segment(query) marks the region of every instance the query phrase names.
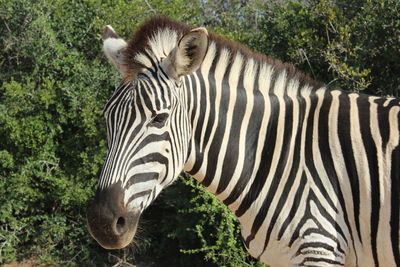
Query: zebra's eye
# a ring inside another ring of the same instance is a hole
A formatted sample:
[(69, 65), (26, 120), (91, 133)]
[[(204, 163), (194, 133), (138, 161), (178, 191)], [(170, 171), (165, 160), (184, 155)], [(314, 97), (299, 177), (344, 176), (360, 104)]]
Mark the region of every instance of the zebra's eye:
[(164, 124), (168, 117), (168, 113), (161, 113), (159, 114), (158, 114), (154, 117), (153, 118), (151, 122), (153, 124), (158, 124), (156, 125)]

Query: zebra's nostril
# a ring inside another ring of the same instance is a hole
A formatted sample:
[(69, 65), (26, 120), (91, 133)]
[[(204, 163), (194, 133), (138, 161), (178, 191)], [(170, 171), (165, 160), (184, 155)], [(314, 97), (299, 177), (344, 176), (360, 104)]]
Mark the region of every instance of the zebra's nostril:
[(119, 217), (116, 222), (115, 229), (117, 234), (120, 235), (124, 234), (125, 233), (127, 229), (126, 225), (126, 221), (124, 217)]

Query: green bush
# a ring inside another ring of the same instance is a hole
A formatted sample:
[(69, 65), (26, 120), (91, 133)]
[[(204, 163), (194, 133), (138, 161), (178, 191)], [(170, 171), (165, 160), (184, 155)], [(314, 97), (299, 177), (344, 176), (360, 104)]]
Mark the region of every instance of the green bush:
[(257, 34), (251, 34), (242, 39), (254, 49), (288, 62), (292, 62), (315, 79), (335, 87), (350, 91), (362, 92), (371, 94), (399, 96), (400, 78), (397, 74), (400, 67), (400, 51), (399, 47), (400, 37), (400, 2), (396, 0), (334, 1), (322, 0), (318, 1), (307, 1), (308, 5), (298, 1), (290, 1), (286, 4), (264, 6), (263, 13), (258, 18)]
[[(45, 262), (56, 262), (60, 263), (72, 258), (83, 249), (88, 250), (96, 244), (88, 237), (85, 229), (84, 208), (96, 185), (96, 180), (92, 178), (98, 174), (105, 154), (104, 130), (100, 117), (102, 105), (107, 98), (116, 79), (115, 75), (102, 61), (98, 50), (95, 54), (89, 43), (99, 39), (95, 33), (89, 32), (84, 33), (81, 28), (94, 16), (93, 10), (83, 3), (64, 1), (7, 1), (0, 3), (2, 25), (7, 27), (1, 27), (1, 45), (0, 130), (1, 147), (0, 172), (0, 204), (1, 216), (0, 239), (1, 245), (0, 263), (30, 257), (38, 258)], [(70, 17), (67, 25), (61, 25), (66, 17)], [(85, 261), (95, 256), (87, 254)]]
[(160, 197), (145, 211), (144, 218), (145, 232), (139, 233), (139, 243), (141, 235), (150, 239), (148, 250), (153, 252), (150, 257), (142, 259), (146, 262), (153, 260), (164, 263), (162, 266), (186, 266), (190, 265), (197, 266), (265, 266), (250, 257), (243, 246), (238, 223), (232, 212), (210, 193), (203, 188), (198, 182), (188, 177), (180, 177), (180, 181), (176, 183), (162, 193)]

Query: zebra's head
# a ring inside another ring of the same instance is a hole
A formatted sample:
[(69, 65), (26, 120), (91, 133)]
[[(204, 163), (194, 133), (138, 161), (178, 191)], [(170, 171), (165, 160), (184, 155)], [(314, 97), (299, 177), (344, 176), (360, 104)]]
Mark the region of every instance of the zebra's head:
[[(191, 74), (198, 69), (204, 58), (208, 44), (208, 34), (204, 28), (190, 29), (183, 33), (169, 32), (155, 32), (153, 36), (136, 36), (142, 40), (134, 40), (134, 36), (129, 45), (115, 33), (111, 26), (106, 26), (103, 47), (107, 57), (121, 73), (124, 79), (104, 108), (104, 115), (107, 127), (108, 153), (102, 170), (98, 189), (94, 199), (87, 211), (87, 217), (90, 233), (106, 249), (118, 249), (126, 246), (133, 240), (141, 213), (156, 197), (162, 189), (172, 183), (181, 172), (188, 157), (191, 132), (188, 113), (184, 104), (185, 95), (181, 80), (183, 76)], [(132, 54), (129, 48), (139, 42), (145, 53)], [(144, 38), (149, 43), (143, 44)]]

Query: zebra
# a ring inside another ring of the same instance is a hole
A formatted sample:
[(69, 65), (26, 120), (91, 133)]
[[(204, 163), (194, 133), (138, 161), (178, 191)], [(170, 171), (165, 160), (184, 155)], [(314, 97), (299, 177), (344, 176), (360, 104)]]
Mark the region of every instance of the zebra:
[(110, 25), (105, 27), (103, 47), (106, 57), (121, 73), (122, 81), (104, 108), (109, 148), (101, 174), (97, 192), (87, 211), (87, 220), (90, 233), (103, 248), (112, 249), (124, 248), (133, 240), (141, 214), (165, 187), (174, 182), (183, 170), (200, 182), (232, 211), (238, 218), (244, 243), (250, 255), (272, 266), (400, 266), (399, 235), (400, 160), (399, 139), (399, 99), (346, 92), (317, 82), (291, 65), (254, 52), (242, 45), (209, 32), (203, 27), (195, 28), (164, 17), (156, 17), (148, 20), (137, 29), (128, 43), (118, 36)]

